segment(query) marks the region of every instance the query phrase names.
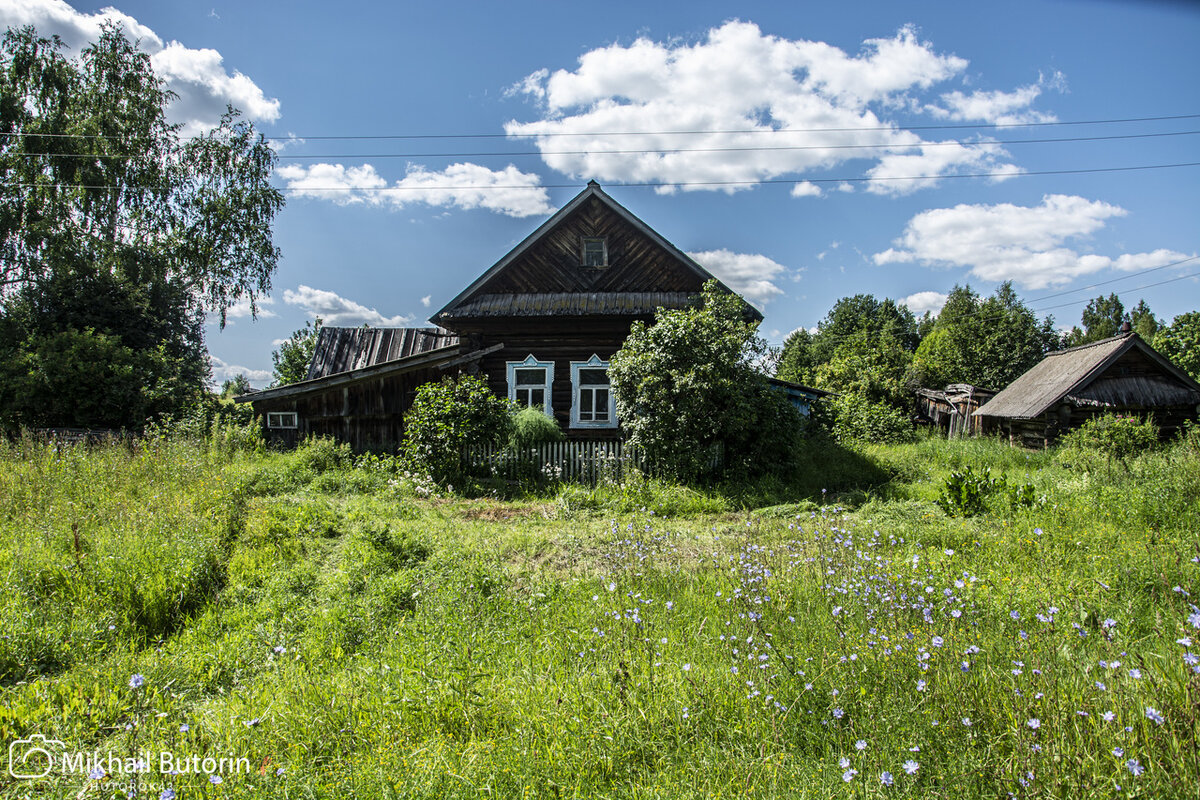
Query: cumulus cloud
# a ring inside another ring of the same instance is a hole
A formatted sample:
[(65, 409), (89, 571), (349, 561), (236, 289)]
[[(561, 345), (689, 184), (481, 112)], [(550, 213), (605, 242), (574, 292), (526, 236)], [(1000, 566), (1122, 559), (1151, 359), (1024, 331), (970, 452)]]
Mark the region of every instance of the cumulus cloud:
[(787, 270), (784, 266), (763, 255), (735, 253), (725, 249), (687, 253), (690, 257), (735, 291), (761, 306), (784, 292), (772, 281)]
[[(233, 319), (251, 317), (252, 311), (249, 298), (242, 298), (226, 310), (226, 319)], [(254, 315), (258, 318), (272, 318), (278, 315), (268, 307), (274, 304), (274, 300), (268, 297), (256, 299), (256, 311)]]
[[(659, 43), (642, 37), (628, 46), (616, 44), (584, 53), (575, 70), (536, 71), (511, 89), (529, 96), (543, 113), (538, 121), (509, 121), (505, 131), (512, 137), (532, 139), (549, 167), (576, 178), (665, 184), (658, 191), (718, 189), (733, 193), (756, 181), (805, 175), (853, 162), (877, 162), (877, 177), (935, 175), (963, 169), (995, 171), (1005, 169), (1007, 154), (987, 142), (952, 142), (937, 148), (888, 119), (889, 112), (924, 107), (916, 96), (964, 72), (969, 62), (955, 55), (940, 54), (911, 27), (903, 27), (892, 37), (866, 40), (856, 55), (825, 43), (766, 35), (753, 23), (731, 21), (709, 31), (702, 41)], [(887, 193), (911, 191), (934, 182), (887, 183), (876, 191)], [(813, 181), (798, 182), (793, 196), (815, 196), (822, 193)]]
[(927, 312), (938, 314), (948, 298), (947, 294), (934, 291), (923, 291), (912, 294), (900, 300), (898, 304), (906, 306), (915, 315), (920, 316)]
[(285, 290), (284, 303), (301, 307), (313, 318), (320, 317), (325, 325), (352, 327), (367, 325), (378, 327), (394, 327), (403, 326), (412, 321), (412, 316), (399, 315), (388, 317), (373, 308), (369, 308), (351, 300), (342, 297), (332, 291), (316, 289), (305, 285), (300, 285), (297, 290)]
[(996, 91), (976, 91), (968, 95), (958, 91), (946, 93), (941, 96), (942, 106), (931, 105), (926, 108), (934, 117), (959, 121), (982, 121), (989, 124), (1016, 125), (1058, 121), (1054, 114), (1034, 110), (1030, 107), (1046, 88), (1065, 91), (1065, 78), (1061, 72), (1057, 72), (1048, 80), (1040, 74), (1037, 82), (1018, 88), (1012, 92)]
[(286, 165), (278, 168), (275, 173), (286, 182), (286, 188), (296, 196), (325, 199), (340, 205), (363, 203), (397, 209), (414, 204), (465, 209), (480, 208), (514, 217), (543, 216), (554, 212), (548, 193), (537, 174), (522, 172), (511, 164), (501, 171), (470, 163), (455, 163), (441, 171), (431, 171), (420, 165), (409, 164), (405, 177), (390, 185), (370, 163), (350, 168), (340, 164), (319, 163), (310, 165)]
[(245, 374), (252, 386), (258, 388), (264, 387), (272, 380), (273, 374), (270, 370), (264, 370), (254, 369), (234, 364), (230, 364), (217, 357), (210, 354), (209, 358), (212, 375), (211, 387), (219, 388), (225, 380), (230, 380), (241, 374)]
[(916, 263), (932, 267), (966, 267), (972, 275), (987, 281), (1012, 280), (1029, 290), (1065, 285), (1080, 276), (1108, 269), (1134, 271), (1159, 266), (1189, 257), (1164, 248), (1147, 253), (1125, 254), (1116, 257), (1078, 252), (1065, 244), (1084, 238), (1103, 228), (1108, 220), (1126, 215), (1126, 211), (1118, 206), (1069, 195), (1045, 195), (1040, 206), (962, 204), (949, 208), (927, 210), (913, 217), (891, 249), (873, 255), (875, 264)]
[(176, 41), (165, 42), (150, 28), (140, 23), (133, 17), (108, 6), (92, 15), (79, 12), (62, 0), (6, 0), (0, 7), (0, 28), (33, 25), (42, 36), (57, 34), (65, 42), (71, 54), (76, 54), (89, 43), (98, 40), (102, 24), (110, 21), (120, 24), (128, 37), (150, 56), (154, 70), (179, 97), (168, 107), (168, 121), (182, 124), (184, 136), (202, 132), (214, 126), (229, 103), (239, 108), (249, 120), (272, 122), (280, 117), (280, 102), (276, 99), (267, 97), (251, 78), (237, 71), (230, 74), (225, 68), (221, 54), (213, 49), (191, 49)]

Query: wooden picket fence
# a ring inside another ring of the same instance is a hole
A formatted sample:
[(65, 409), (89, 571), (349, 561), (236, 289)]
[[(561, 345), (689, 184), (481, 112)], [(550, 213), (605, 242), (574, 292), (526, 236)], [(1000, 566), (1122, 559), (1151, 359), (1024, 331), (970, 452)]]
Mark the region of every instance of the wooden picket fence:
[[(519, 450), (492, 445), (479, 445), (468, 447), (465, 453), (466, 459), (473, 469), (486, 472), (492, 476), (510, 480), (535, 479), (581, 483), (592, 485), (603, 482), (620, 482), (632, 468), (647, 473), (643, 455), (639, 448), (619, 440), (605, 441), (564, 441), (547, 443)], [(719, 467), (723, 454), (720, 448), (714, 448), (710, 469)]]
[(472, 446), (465, 451), (468, 462), (473, 468), (483, 470), (496, 477), (512, 480), (539, 478), (550, 480), (584, 483), (594, 485), (602, 481), (620, 481), (630, 468), (642, 468), (642, 458), (638, 449), (619, 440), (607, 441), (570, 441), (552, 442), (518, 450), (490, 445)]

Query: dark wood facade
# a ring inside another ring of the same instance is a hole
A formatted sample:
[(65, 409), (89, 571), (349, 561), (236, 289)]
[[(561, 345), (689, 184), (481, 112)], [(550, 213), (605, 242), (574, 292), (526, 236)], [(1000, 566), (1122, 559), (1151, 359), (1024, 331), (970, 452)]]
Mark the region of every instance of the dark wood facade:
[[(356, 450), (393, 450), (403, 438), (403, 418), (420, 384), (460, 371), (485, 375), (495, 395), (513, 398), (511, 365), (529, 358), (554, 368), (549, 395), (553, 415), (570, 439), (603, 440), (619, 438), (619, 427), (580, 424), (580, 388), (573, 380), (572, 366), (594, 359), (605, 364), (622, 345), (634, 320), (652, 321), (657, 308), (684, 308), (713, 276), (613, 200), (594, 182), (432, 317), (435, 329), (324, 329), (306, 381), (238, 398), (251, 403), (266, 422), (295, 421), (295, 429), (268, 425), (268, 437), (284, 443), (309, 435), (327, 435), (349, 443)], [(761, 320), (761, 314), (747, 304), (747, 316)]]

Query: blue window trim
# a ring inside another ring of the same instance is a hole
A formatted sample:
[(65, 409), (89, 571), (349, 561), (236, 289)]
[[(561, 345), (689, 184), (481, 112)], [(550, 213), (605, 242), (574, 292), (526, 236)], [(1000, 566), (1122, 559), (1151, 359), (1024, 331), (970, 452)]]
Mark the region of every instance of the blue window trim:
[(552, 389), (554, 378), (554, 361), (538, 361), (533, 354), (529, 354), (523, 361), (512, 361), (506, 362), (506, 376), (509, 400), (516, 402), (516, 369), (525, 368), (533, 367), (546, 369), (546, 376), (544, 386), (544, 405), (543, 412), (548, 416), (553, 416), (552, 399)]
[(618, 427), (618, 422), (615, 409), (615, 401), (610, 387), (608, 394), (608, 421), (580, 421), (579, 416), (580, 381), (579, 374), (581, 369), (603, 369), (607, 371), (610, 362), (602, 360), (594, 353), (587, 362), (571, 362), (572, 402), (570, 416), (570, 428), (587, 429), (614, 429)]

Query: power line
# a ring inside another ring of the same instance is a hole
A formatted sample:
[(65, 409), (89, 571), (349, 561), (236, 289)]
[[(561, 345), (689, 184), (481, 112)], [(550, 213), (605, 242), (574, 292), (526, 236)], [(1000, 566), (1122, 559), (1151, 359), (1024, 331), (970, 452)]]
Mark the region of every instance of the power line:
[[(505, 138), (532, 138), (608, 136), (768, 134), (844, 132), (886, 132), (948, 130), (997, 130), (1015, 128), (1030, 128), (1174, 121), (1200, 118), (1200, 113), (1190, 114), (1066, 121), (1052, 121), (1017, 123), (932, 124), (928, 125), (859, 127), (713, 129), (568, 132), (517, 133), (405, 134), (327, 135), (305, 136), (298, 135), (262, 137), (268, 141), (389, 140), (490, 139)], [(36, 133), (13, 131), (2, 135), (75, 139), (121, 139), (124, 137), (99, 134)], [(184, 139), (202, 138), (203, 134)]]
[[(890, 181), (917, 181), (971, 178), (1010, 178), (1053, 175), (1109, 173), (1169, 169), (1200, 166), (1200, 162), (1181, 162), (1169, 164), (1050, 170), (1024, 170), (1013, 172), (964, 173), (907, 176), (859, 176), (826, 178), (758, 179), (710, 181), (676, 181), (634, 182), (615, 184), (623, 188), (667, 188), (697, 186), (721, 186), (792, 185), (808, 183), (866, 183)], [(380, 186), (368, 187), (346, 186), (316, 187), (284, 187), (293, 191), (306, 192), (350, 192), (492, 191), (506, 190), (578, 189), (579, 185), (575, 183), (551, 184), (432, 185), (412, 186)], [(105, 185), (0, 182), (0, 186), (15, 188), (44, 188), (102, 190), (115, 188)], [(138, 189), (153, 190), (161, 187), (121, 187), (124, 192)]]
[[(1143, 139), (1197, 135), (1200, 130), (1101, 136), (979, 141), (965, 142), (954, 140), (932, 142), (906, 143), (783, 145), (694, 148), (652, 148), (609, 150), (513, 151), (456, 151), (434, 152), (368, 153), (346, 153), (291, 155), (278, 155), (279, 160), (338, 159), (438, 158), (485, 157), (501, 156), (506, 157), (584, 155), (633, 155), (695, 153), (775, 152), (816, 150), (903, 149), (973, 145), (1006, 145), (1069, 143)], [(105, 160), (131, 160), (142, 156), (121, 154), (85, 153), (20, 152), (11, 154), (26, 157), (71, 158)]]
[(993, 123), (904, 126), (801, 128), (710, 129), (586, 132), (552, 132), (521, 134), (498, 133), (482, 134), (408, 134), (386, 135), (342, 135), (267, 137), (270, 141), (319, 140), (410, 140), (433, 139), (470, 139), (555, 137), (617, 136), (741, 134), (756, 134), (847, 132), (951, 130), (1002, 129), (1024, 127), (1039, 127), (1112, 124), (1142, 122), (1169, 121), (1200, 118), (1200, 114), (1185, 114), (1130, 118), (1119, 118), (1073, 121), (1056, 121), (1021, 123)]
[(479, 157), (497, 156), (514, 157), (520, 156), (607, 155), (636, 155), (690, 153), (761, 152), (870, 149), (912, 149), (917, 148), (972, 145), (1004, 145), (1088, 142), (1169, 137), (1200, 134), (1200, 130), (1087, 137), (1078, 137), (962, 142), (956, 140), (910, 144), (906, 143), (789, 145), (746, 147), (676, 148), (657, 148), (606, 150), (518, 151), (441, 152), (421, 153), (393, 153), (290, 155), (278, 155), (281, 160), (353, 158), (372, 159), (388, 158)]
[(1142, 275), (1183, 264), (1200, 259), (1200, 255), (1187, 258), (1156, 267), (1149, 268), (1108, 280), (1095, 283), (1089, 285), (1044, 296), (1030, 301), (1031, 304), (1077, 292), (1090, 290), (1117, 282), (1134, 278)]

